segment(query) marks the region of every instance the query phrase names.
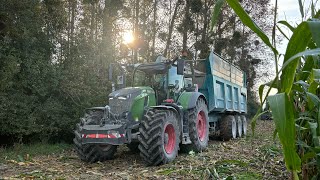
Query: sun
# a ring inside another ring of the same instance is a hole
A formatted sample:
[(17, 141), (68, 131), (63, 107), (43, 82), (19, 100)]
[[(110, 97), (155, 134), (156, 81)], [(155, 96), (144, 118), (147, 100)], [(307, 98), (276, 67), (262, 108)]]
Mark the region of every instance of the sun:
[(123, 35), (123, 43), (125, 44), (129, 44), (133, 42), (134, 40), (133, 34), (130, 32), (125, 32)]

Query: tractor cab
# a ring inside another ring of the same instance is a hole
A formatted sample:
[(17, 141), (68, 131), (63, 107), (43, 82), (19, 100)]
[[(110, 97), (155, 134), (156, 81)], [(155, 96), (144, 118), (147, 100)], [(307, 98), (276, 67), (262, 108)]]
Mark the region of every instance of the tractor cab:
[(169, 61), (165, 62), (158, 62), (143, 64), (138, 65), (135, 69), (133, 74), (132, 87), (148, 86), (152, 88), (155, 92), (158, 105), (169, 99), (173, 102), (176, 102), (179, 96), (182, 92), (184, 88), (184, 79), (183, 75), (178, 75), (178, 69), (177, 65)]

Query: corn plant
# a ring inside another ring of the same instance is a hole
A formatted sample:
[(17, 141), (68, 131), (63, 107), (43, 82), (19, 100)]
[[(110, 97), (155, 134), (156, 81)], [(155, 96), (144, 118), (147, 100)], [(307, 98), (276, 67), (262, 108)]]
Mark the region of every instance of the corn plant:
[[(269, 38), (250, 17), (242, 7), (238, 0), (218, 0), (214, 9), (212, 17), (212, 27), (213, 27), (219, 15), (221, 8), (225, 1), (231, 7), (243, 23), (253, 31), (274, 53), (276, 68), (276, 75), (273, 81), (259, 87), (259, 93), (261, 105), (268, 101), (275, 125), (277, 134), (282, 145), (284, 157), (287, 169), (291, 172), (291, 179), (320, 179), (320, 89), (320, 13), (319, 9), (315, 8), (317, 2), (312, 0), (310, 5), (311, 15), (309, 19), (307, 19), (304, 11), (303, 3), (299, 0), (297, 5), (300, 9), (301, 16), (308, 20), (302, 22), (296, 26), (291, 25), (285, 21), (279, 21), (274, 23), (274, 30), (277, 29), (289, 40), (283, 59), (283, 63), (281, 69), (277, 68), (280, 55), (273, 42), (272, 44)], [(263, 112), (261, 106), (252, 121), (253, 131), (257, 119)], [(285, 26), (292, 31), (291, 37), (287, 37), (283, 32), (280, 26)], [(272, 88), (277, 88), (278, 94), (268, 96)], [(263, 91), (268, 86), (267, 95), (263, 97)], [(273, 41), (275, 38), (275, 33), (273, 32)]]

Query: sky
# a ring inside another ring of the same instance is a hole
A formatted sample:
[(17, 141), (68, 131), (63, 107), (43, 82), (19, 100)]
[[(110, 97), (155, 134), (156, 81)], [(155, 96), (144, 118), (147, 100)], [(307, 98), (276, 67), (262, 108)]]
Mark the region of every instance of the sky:
[[(286, 20), (287, 22), (295, 27), (296, 25), (302, 21), (298, 0), (278, 0), (278, 16), (277, 21), (282, 20)], [(305, 13), (310, 14), (310, 10), (311, 0), (302, 0), (303, 6), (304, 4), (304, 9)], [(278, 43), (279, 52), (283, 54), (285, 53), (285, 49), (287, 45), (288, 41), (287, 40), (283, 40), (279, 45)], [(284, 28), (284, 32), (290, 37), (291, 33), (290, 30)], [(315, 2), (316, 4), (317, 9), (320, 9), (320, 2), (316, 3), (319, 0), (314, 0), (314, 4)], [(275, 5), (275, 0), (271, 0), (271, 4)], [(283, 27), (285, 26), (280, 26)]]
[[(286, 21), (294, 27), (305, 19), (302, 19), (299, 6), (299, 0), (278, 0), (278, 12), (277, 21), (284, 20)], [(279, 52), (279, 53), (284, 54), (285, 52), (288, 41), (284, 38), (283, 37), (282, 41), (277, 43), (277, 48)], [(307, 19), (310, 15), (310, 4), (311, 0), (302, 0), (303, 6), (304, 4), (304, 9), (305, 13), (309, 14), (309, 16), (307, 16)], [(289, 29), (286, 29), (283, 25), (279, 25), (286, 34), (290, 37), (292, 33)], [(284, 58), (282, 57), (284, 56), (280, 57), (279, 68), (279, 70), (283, 61), (281, 58)], [(316, 9), (320, 9), (320, 3), (319, 1), (316, 5)], [(274, 94), (277, 92), (274, 88), (270, 93), (270, 95)], [(276, 0), (271, 0), (271, 4), (274, 6)], [(280, 35), (280, 32), (278, 30), (277, 35)], [(319, 0), (314, 0), (314, 2), (315, 2)], [(267, 88), (265, 88), (266, 92)]]

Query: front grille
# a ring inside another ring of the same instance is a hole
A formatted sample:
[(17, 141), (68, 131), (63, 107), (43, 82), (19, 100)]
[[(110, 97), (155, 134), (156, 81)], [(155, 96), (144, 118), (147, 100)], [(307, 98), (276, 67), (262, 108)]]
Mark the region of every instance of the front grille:
[(115, 98), (109, 99), (109, 101), (110, 111), (115, 114), (123, 114), (121, 113), (129, 111), (133, 102), (133, 98), (128, 98), (125, 100), (120, 99), (116, 97), (113, 97)]

